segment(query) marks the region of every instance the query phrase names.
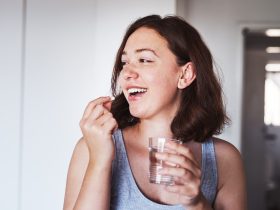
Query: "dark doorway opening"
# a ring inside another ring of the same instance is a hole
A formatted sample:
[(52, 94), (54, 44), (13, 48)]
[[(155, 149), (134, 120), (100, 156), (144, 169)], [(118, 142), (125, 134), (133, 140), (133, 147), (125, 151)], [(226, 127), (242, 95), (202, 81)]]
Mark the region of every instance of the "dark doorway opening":
[(267, 29), (252, 29), (248, 28), (243, 30), (244, 40), (244, 68), (242, 116), (242, 153), (244, 160), (245, 168), (247, 179), (248, 201), (248, 210), (280, 210), (280, 36), (271, 37), (266, 34)]

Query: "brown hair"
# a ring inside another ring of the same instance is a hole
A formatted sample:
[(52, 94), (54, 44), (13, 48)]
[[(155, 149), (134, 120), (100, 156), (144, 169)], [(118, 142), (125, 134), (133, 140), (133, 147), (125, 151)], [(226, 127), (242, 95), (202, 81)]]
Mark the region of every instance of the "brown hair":
[(163, 18), (157, 15), (151, 15), (137, 20), (128, 28), (118, 51), (116, 58), (111, 81), (111, 85), (112, 93), (115, 98), (111, 110), (121, 129), (138, 123), (139, 119), (131, 115), (129, 111), (129, 106), (127, 101), (122, 92), (118, 92), (117, 87), (117, 81), (122, 67), (121, 56), (126, 43), (130, 35), (138, 29), (142, 27), (150, 28), (154, 30), (167, 40), (169, 48), (176, 57), (178, 66), (181, 66), (191, 61), (194, 65), (196, 70), (196, 78), (191, 85), (186, 88), (182, 91), (182, 99), (178, 111), (171, 124), (171, 130), (175, 138), (182, 139), (184, 142), (192, 140), (199, 142), (203, 142), (208, 138), (215, 134), (220, 134), (224, 127), (229, 120), (225, 112), (222, 97), (222, 90), (218, 80), (214, 72), (212, 56), (209, 50), (201, 38), (198, 32), (193, 27), (180, 17), (174, 16), (167, 16)]

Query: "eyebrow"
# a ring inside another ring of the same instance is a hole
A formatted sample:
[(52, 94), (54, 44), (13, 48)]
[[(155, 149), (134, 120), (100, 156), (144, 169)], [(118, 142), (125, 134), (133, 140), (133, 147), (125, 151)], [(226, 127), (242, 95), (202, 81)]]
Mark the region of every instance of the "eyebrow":
[[(135, 52), (138, 53), (145, 51), (147, 51), (151, 52), (156, 56), (158, 57), (157, 53), (152, 49), (148, 48), (143, 48), (139, 49), (136, 49)], [(122, 55), (127, 55), (127, 53), (128, 52), (124, 51), (123, 50)]]

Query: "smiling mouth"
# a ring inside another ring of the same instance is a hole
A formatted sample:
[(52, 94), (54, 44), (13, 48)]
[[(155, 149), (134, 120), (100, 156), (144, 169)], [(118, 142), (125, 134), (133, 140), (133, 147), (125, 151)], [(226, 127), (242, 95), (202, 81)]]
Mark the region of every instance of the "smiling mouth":
[(138, 96), (142, 95), (147, 92), (147, 89), (145, 88), (132, 88), (128, 89), (129, 96)]

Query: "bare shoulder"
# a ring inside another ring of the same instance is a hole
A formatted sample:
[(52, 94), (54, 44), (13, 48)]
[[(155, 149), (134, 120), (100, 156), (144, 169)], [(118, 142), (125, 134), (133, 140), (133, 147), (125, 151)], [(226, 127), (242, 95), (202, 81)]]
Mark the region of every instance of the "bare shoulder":
[(216, 155), (218, 162), (236, 161), (241, 159), (241, 156), (239, 151), (234, 145), (227, 141), (217, 138), (213, 138), (214, 142), (215, 149)]
[(216, 156), (218, 172), (218, 190), (216, 199), (215, 204), (216, 209), (246, 209), (246, 196), (245, 181), (245, 177), (242, 158), (240, 152), (235, 146), (228, 142), (224, 140), (213, 137)]
[(219, 181), (219, 186), (221, 187), (227, 181), (230, 176), (236, 175), (235, 173), (240, 172), (238, 171), (243, 171), (243, 165), (241, 155), (238, 149), (232, 144), (224, 140), (216, 138), (214, 138), (214, 144), (215, 150), (218, 169), (218, 173), (220, 178)]

